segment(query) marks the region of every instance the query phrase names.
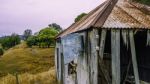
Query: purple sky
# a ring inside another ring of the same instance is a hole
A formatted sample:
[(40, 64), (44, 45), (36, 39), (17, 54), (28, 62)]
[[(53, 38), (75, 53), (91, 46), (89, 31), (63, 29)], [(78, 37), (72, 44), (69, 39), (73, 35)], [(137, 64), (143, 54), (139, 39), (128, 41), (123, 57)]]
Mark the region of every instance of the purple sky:
[(20, 34), (22, 34), (25, 29), (32, 29), (34, 33), (35, 32), (39, 31), (40, 29), (45, 27), (49, 24), (54, 22), (58, 24), (64, 28), (64, 29), (66, 28), (74, 22), (74, 19), (75, 17), (83, 12), (88, 12), (97, 6), (105, 0), (0, 0), (0, 36), (4, 35), (8, 35), (14, 32)]

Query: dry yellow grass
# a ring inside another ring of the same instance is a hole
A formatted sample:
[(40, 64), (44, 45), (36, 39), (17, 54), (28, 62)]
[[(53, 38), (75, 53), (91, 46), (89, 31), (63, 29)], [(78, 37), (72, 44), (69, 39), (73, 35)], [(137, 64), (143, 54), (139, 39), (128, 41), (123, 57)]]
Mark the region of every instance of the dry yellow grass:
[(37, 48), (39, 47), (28, 48), (25, 43), (21, 43), (21, 44), (14, 47), (6, 51), (4, 55), (0, 58), (0, 77), (1, 77), (9, 73), (13, 74), (14, 73), (19, 73), (19, 74), (28, 72), (29, 73), (36, 73), (34, 74), (42, 72), (47, 71), (50, 69), (48, 68), (54, 67), (54, 48)]
[(0, 84), (16, 84), (16, 76), (12, 74), (18, 73), (19, 83), (20, 84), (56, 84), (55, 72), (54, 65), (54, 48), (37, 48), (39, 47), (28, 48), (25, 42), (22, 43), (6, 51), (4, 55), (0, 58)]
[[(55, 71), (54, 68), (51, 68), (49, 71), (36, 74), (33, 74), (25, 73), (18, 76), (19, 82), (19, 84), (57, 84), (56, 81)], [(0, 84), (16, 84), (16, 77), (10, 74), (8, 74), (8, 75), (0, 79)]]

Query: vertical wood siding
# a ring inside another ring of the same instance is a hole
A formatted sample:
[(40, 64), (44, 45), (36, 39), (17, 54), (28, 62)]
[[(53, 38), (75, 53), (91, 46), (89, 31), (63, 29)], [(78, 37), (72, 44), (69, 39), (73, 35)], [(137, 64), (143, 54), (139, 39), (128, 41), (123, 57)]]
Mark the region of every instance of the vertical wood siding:
[(92, 32), (90, 32), (91, 48), (91, 54), (90, 59), (91, 57), (90, 62), (90, 84), (98, 84), (98, 56), (96, 48), (97, 46), (97, 40), (96, 36), (98, 31), (95, 29), (94, 28)]
[(111, 30), (111, 47), (112, 61), (112, 84), (120, 84), (120, 76), (121, 78), (120, 73), (120, 30)]

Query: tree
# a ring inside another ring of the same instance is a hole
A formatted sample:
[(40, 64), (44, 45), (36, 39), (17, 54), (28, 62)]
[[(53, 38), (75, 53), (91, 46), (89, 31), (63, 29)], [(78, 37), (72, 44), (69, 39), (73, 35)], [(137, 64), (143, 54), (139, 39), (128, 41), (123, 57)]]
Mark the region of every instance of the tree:
[(24, 35), (23, 33), (24, 40), (27, 40), (29, 36), (30, 37), (32, 34), (32, 30), (31, 29), (27, 29), (24, 31)]
[(76, 22), (80, 21), (83, 17), (87, 15), (86, 13), (83, 13), (79, 15), (75, 18), (75, 22)]
[(38, 45), (37, 44), (37, 36), (31, 36), (29, 37), (28, 37), (27, 41), (26, 39), (27, 45), (30, 47)]
[(35, 46), (39, 46), (41, 48), (49, 48), (50, 46), (55, 44), (55, 38), (54, 40), (55, 37), (59, 32), (56, 28), (52, 27), (48, 27), (46, 28), (45, 28), (41, 30), (33, 36), (28, 37), (28, 39), (26, 41), (28, 46), (30, 47)]
[(40, 31), (37, 37), (38, 37), (37, 40), (38, 38), (38, 43), (39, 47), (51, 47), (49, 46), (55, 43), (54, 37), (55, 39), (55, 37), (59, 32), (59, 31), (52, 27), (48, 27), (46, 28), (45, 28), (41, 30)]
[(54, 28), (60, 32), (61, 30), (62, 32), (62, 27), (59, 25), (55, 23), (50, 24), (49, 25), (48, 24), (49, 28)]
[(10, 41), (12, 42), (12, 46), (14, 46), (18, 44), (20, 44), (21, 40), (18, 34), (13, 33), (10, 37)]

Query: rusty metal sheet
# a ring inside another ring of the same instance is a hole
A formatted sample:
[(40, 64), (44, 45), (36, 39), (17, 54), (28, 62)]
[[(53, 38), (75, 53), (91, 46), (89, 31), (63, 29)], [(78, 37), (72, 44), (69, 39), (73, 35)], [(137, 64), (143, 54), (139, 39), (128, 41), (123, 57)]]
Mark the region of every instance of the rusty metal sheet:
[(138, 21), (131, 16), (126, 12), (118, 6), (115, 6), (112, 12), (109, 16), (105, 23), (104, 23), (103, 27), (106, 28), (141, 28), (145, 26), (143, 25)]

